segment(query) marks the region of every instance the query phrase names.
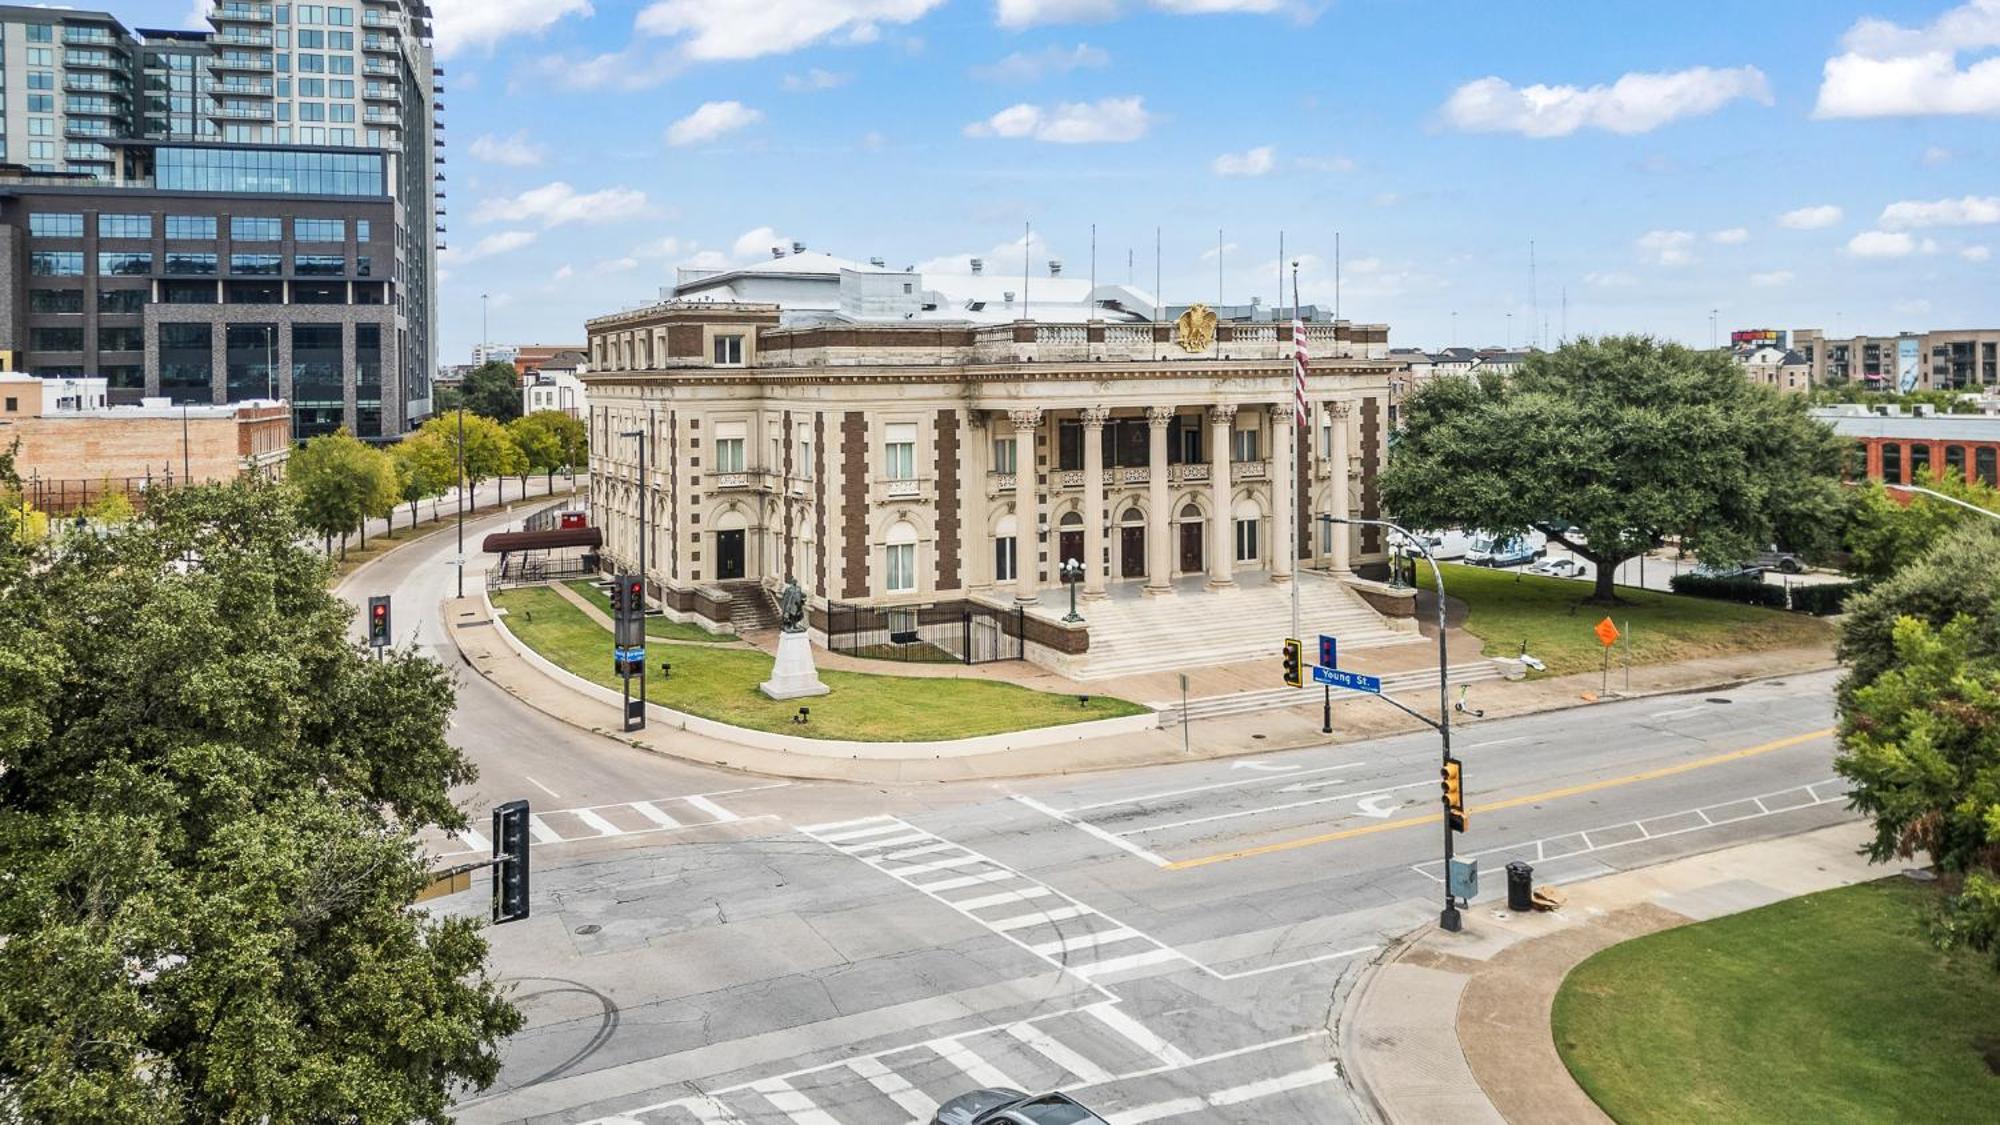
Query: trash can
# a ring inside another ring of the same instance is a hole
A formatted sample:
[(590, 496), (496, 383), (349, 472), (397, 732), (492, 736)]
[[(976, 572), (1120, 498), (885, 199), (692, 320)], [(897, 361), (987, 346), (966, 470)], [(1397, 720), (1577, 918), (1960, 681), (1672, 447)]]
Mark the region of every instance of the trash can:
[(1524, 861), (1517, 860), (1508, 863), (1506, 868), (1508, 901), (1509, 909), (1516, 912), (1528, 912), (1534, 909), (1533, 896), (1532, 867)]

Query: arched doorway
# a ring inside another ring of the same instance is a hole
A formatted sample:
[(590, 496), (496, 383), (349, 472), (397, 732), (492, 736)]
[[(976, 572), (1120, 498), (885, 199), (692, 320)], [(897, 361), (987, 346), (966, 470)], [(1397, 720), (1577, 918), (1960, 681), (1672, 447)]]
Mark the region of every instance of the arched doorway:
[(1147, 573), (1147, 564), (1145, 538), (1145, 515), (1137, 506), (1126, 510), (1121, 518), (1119, 547), (1120, 559), (1120, 575), (1124, 578), (1144, 578)]
[(1084, 519), (1079, 513), (1072, 511), (1060, 516), (1058, 542), (1059, 556), (1057, 560), (1058, 567), (1072, 559), (1089, 564), (1084, 555)]
[(716, 535), (716, 579), (720, 581), (740, 580), (746, 576), (746, 535), (747, 521), (742, 512), (732, 508), (718, 517)]
[(1204, 533), (1205, 520), (1198, 505), (1189, 502), (1180, 512), (1180, 539), (1179, 570), (1186, 575), (1205, 572)]

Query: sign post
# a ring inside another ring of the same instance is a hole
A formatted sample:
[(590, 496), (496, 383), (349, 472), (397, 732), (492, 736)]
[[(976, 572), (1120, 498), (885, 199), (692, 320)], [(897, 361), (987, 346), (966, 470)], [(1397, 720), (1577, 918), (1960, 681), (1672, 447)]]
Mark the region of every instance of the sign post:
[(1621, 635), (1613, 621), (1607, 616), (1600, 621), (1593, 630), (1602, 647), (1604, 655), (1601, 694), (1608, 694), (1608, 664), (1611, 647), (1616, 644)]
[[(1333, 668), (1337, 667), (1337, 639), (1330, 635), (1321, 634), (1319, 638), (1319, 666)], [(1330, 735), (1332, 731), (1331, 720), (1331, 685), (1322, 684), (1323, 690), (1323, 718), (1322, 733)]]

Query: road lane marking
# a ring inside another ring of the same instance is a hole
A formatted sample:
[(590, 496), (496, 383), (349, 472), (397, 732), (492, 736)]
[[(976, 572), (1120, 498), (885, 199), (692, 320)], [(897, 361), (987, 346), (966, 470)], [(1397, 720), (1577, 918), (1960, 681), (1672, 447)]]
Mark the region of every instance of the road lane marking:
[(1339, 1064), (1328, 1062), (1300, 1071), (1248, 1083), (1203, 1095), (1182, 1097), (1112, 1113), (1109, 1119), (1112, 1125), (1139, 1125), (1205, 1110), (1226, 1107), (1315, 1086), (1342, 1081)]
[(1088, 949), (1142, 937), (1139, 933), (1128, 928), (1119, 928), (1062, 937), (1052, 941), (1039, 943), (1030, 947), (1036, 953), (1045, 957), (1053, 957), (1079, 950)]
[(783, 1079), (771, 1079), (751, 1084), (750, 1089), (762, 1095), (776, 1108), (787, 1115), (795, 1125), (842, 1125), (838, 1120), (818, 1107), (810, 1098), (797, 1090)]
[(1006, 1029), (1008, 1034), (1063, 1069), (1080, 1082), (1087, 1084), (1097, 1084), (1113, 1081), (1113, 1075), (1030, 1023), (1022, 1022), (1011, 1025)]
[(529, 818), (530, 833), (535, 843), (543, 843), (560, 842), (563, 838), (548, 826), (539, 815), (531, 814)]
[(1088, 907), (1074, 905), (1055, 908), (1041, 912), (1019, 915), (986, 923), (991, 927), (1002, 932), (1043, 925), (1096, 913)]
[(1232, 981), (1263, 975), (1330, 961), (1344, 959), (1376, 952), (1381, 947), (1374, 945), (1368, 945), (1345, 950), (1234, 973), (1217, 974), (1219, 980)]
[[(1474, 814), (1498, 811), (1649, 781), (1735, 761), (1828, 738), (1835, 733), (1832, 727), (1761, 744), (1743, 749), (1615, 778), (1581, 784), (1510, 799), (1472, 806), (1468, 811)], [(1433, 813), (1304, 838), (1177, 861), (1168, 864), (1166, 870), (1184, 870), (1218, 863), (1279, 853), (1386, 831), (1439, 823), (1442, 813)]]
[(937, 895), (945, 891), (1021, 877), (1015, 872), (1005, 869), (996, 871), (957, 877), (929, 883), (907, 883), (913, 887), (928, 894)]
[(522, 773), (522, 777), (552, 798), (560, 799), (560, 795), (533, 777)]
[(742, 1125), (742, 1120), (711, 1097), (705, 1097), (670, 1104), (686, 1109), (703, 1125)]
[(1117, 805), (1145, 803), (1220, 789), (1293, 781), (1297, 778), (1339, 770), (1354, 769), (1367, 763), (1356, 762), (1333, 766), (1285, 772), (1282, 776), (1256, 777), (1101, 801), (1073, 807), (1064, 811), (1074, 814)]
[(1181, 960), (1189, 961), (1197, 968), (1213, 974), (1213, 970), (1192, 961), (1184, 955), (1172, 949), (1163, 946), (1146, 952), (1122, 956), (1085, 964), (1065, 965), (1066, 968), (1087, 980), (1123, 971)]
[(958, 846), (947, 842), (942, 842), (891, 853), (883, 857), (886, 861), (899, 861), (928, 854), (933, 854), (943, 851), (956, 850)]
[(1183, 1067), (1193, 1064), (1191, 1057), (1136, 1021), (1133, 1017), (1110, 1004), (1096, 1004), (1083, 1009), (1101, 1024), (1165, 1066), (1170, 1067)]
[[(1356, 791), (1319, 798), (1314, 798), (1211, 815), (1162, 824), (1143, 825), (1127, 830), (1127, 834), (1135, 835), (1195, 826), (1226, 820), (1360, 799), (1415, 788), (1436, 787), (1438, 782), (1433, 779)], [(1175, 865), (1171, 862), (1166, 865), (1171, 869)]]
[[(652, 800), (561, 809), (544, 809), (531, 817), (530, 827), (534, 846), (647, 835), (660, 832), (777, 818), (768, 813), (746, 818), (719, 805), (712, 798), (733, 793), (756, 791), (791, 784), (780, 783), (695, 794), (653, 798)], [(477, 833), (448, 833), (459, 846), (457, 851), (439, 851), (434, 858), (445, 859), (490, 851), (490, 843)], [(607, 814), (625, 808), (651, 822), (652, 827), (633, 829), (620, 828)], [(569, 823), (561, 817), (570, 816), (590, 828), (589, 832), (566, 837), (555, 825)], [(660, 807), (677, 802), (699, 812), (678, 820)]]
[(652, 803), (647, 801), (632, 802), (631, 807), (642, 816), (656, 825), (663, 828), (680, 828), (681, 824)]
[(486, 852), (490, 850), (491, 846), (490, 842), (478, 832), (469, 828), (453, 834), (470, 852)]
[(883, 814), (854, 820), (807, 826), (801, 826), (800, 830), (820, 837), (828, 842), (838, 842), (845, 839), (862, 837), (870, 833), (864, 832), (847, 833), (842, 830), (890, 824), (894, 819)]
[(1022, 1084), (1017, 1082), (976, 1053), (958, 1038), (933, 1040), (927, 1046), (946, 1061), (970, 1077), (982, 1087), (995, 1088), (1023, 1088)]
[(1169, 861), (1153, 852), (1105, 830), (1026, 796), (1014, 795), (1012, 799), (1059, 821), (1080, 829), (1087, 834), (1147, 861), (1157, 867), (1166, 867)]
[(1022, 902), (1032, 898), (1052, 896), (1059, 894), (1051, 888), (1039, 884), (1023, 888), (956, 902), (951, 905), (964, 912), (972, 912), (1000, 905)]
[(935, 871), (978, 865), (986, 862), (985, 857), (975, 854), (969, 854), (918, 864), (901, 865), (895, 868), (893, 873), (899, 876), (919, 874)]
[[(855, 853), (920, 841), (931, 838), (924, 832), (905, 832), (902, 834), (874, 839), (848, 845), (846, 850)], [(899, 828), (907, 829), (908, 825), (899, 825)]]
[(621, 835), (625, 834), (625, 830), (598, 814), (588, 810), (578, 810), (575, 815), (600, 835), (604, 837)]
[(685, 798), (686, 803), (709, 814), (717, 823), (727, 823), (741, 819), (738, 815), (720, 806), (703, 795), (692, 795)]
[(901, 1076), (884, 1065), (875, 1056), (863, 1056), (847, 1061), (847, 1066), (914, 1119), (921, 1121), (931, 1118), (939, 1104), (930, 1099)]
[(1481, 749), (1527, 741), (1531, 736), (1518, 736), (1514, 737), (1485, 741), (1468, 745), (1462, 748), (1466, 750)]

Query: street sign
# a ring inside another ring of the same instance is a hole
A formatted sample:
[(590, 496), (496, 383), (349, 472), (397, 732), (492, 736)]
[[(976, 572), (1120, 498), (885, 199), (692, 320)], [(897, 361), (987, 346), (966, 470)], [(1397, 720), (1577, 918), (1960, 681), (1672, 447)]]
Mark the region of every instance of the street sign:
[(1337, 641), (1335, 637), (1328, 635), (1319, 635), (1319, 665), (1330, 668), (1337, 668)]
[(1313, 670), (1314, 681), (1324, 685), (1380, 695), (1381, 691), (1381, 680), (1377, 677), (1344, 671), (1323, 666), (1316, 666)]
[(1607, 616), (1598, 623), (1594, 630), (1596, 636), (1602, 645), (1608, 648), (1616, 643), (1621, 635), (1619, 631), (1611, 619)]
[(642, 645), (638, 647), (616, 647), (615, 652), (615, 659), (625, 661), (640, 663), (645, 660), (646, 650)]

